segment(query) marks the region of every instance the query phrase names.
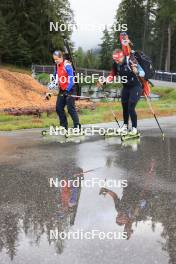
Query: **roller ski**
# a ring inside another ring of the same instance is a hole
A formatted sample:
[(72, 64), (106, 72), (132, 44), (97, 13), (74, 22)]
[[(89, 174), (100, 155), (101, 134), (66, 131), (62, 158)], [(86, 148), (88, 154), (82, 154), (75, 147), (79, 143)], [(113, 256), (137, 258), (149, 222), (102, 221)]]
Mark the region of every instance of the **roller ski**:
[(128, 128), (126, 124), (124, 124), (124, 125), (119, 128), (120, 129), (116, 129), (108, 130), (105, 134), (105, 136), (106, 138), (111, 137), (120, 137), (126, 135), (127, 135), (128, 131)]
[(85, 134), (83, 129), (75, 128), (71, 128), (67, 130), (63, 127), (59, 127), (57, 129), (51, 128), (47, 130), (42, 130), (41, 135), (42, 133), (42, 137), (46, 140), (53, 141), (61, 143), (65, 143), (72, 142), (78, 143), (82, 141), (84, 138), (84, 136)]
[(104, 137), (107, 138), (116, 137), (120, 137), (120, 132), (119, 134), (118, 129), (109, 129), (105, 132)]
[(46, 129), (41, 131), (41, 135), (44, 137), (49, 136), (65, 136), (67, 132), (67, 130), (63, 127), (62, 126), (58, 127), (58, 128), (54, 130), (54, 126), (51, 130), (51, 128), (47, 130)]
[(127, 135), (123, 135), (122, 134), (121, 139), (122, 142), (134, 139), (139, 139), (141, 135), (139, 131), (135, 128), (131, 128), (133, 129), (126, 134)]
[(71, 128), (73, 129), (69, 129), (66, 133), (65, 136), (67, 139), (70, 138), (77, 138), (85, 136), (85, 131), (81, 128)]

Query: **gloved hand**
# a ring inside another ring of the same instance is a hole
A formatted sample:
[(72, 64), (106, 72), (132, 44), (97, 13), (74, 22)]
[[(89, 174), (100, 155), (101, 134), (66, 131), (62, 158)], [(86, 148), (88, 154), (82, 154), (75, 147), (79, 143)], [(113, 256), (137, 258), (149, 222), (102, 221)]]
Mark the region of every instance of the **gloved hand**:
[(97, 82), (96, 85), (97, 88), (101, 88), (102, 86), (106, 84), (106, 80), (103, 76), (102, 78), (100, 77)]
[(56, 80), (51, 81), (50, 84), (49, 82), (47, 86), (49, 90), (53, 90), (58, 88), (58, 86)]
[(46, 93), (45, 98), (45, 100), (50, 100), (51, 96), (51, 93)]
[(67, 92), (66, 90), (63, 94), (63, 96), (67, 97), (69, 94), (68, 90)]

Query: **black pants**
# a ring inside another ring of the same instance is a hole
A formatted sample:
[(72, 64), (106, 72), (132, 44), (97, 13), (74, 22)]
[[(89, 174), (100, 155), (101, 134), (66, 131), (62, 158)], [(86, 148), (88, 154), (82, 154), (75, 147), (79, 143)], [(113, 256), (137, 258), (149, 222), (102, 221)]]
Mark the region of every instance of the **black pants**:
[(139, 100), (142, 93), (142, 89), (141, 86), (140, 86), (136, 85), (138, 86), (128, 87), (127, 86), (122, 89), (122, 100), (123, 114), (124, 124), (128, 125), (129, 121), (129, 117), (131, 118), (132, 126), (133, 127), (137, 128), (137, 115), (135, 109), (136, 105)]
[(66, 96), (61, 94), (59, 94), (57, 98), (56, 107), (56, 111), (60, 121), (60, 126), (62, 126), (68, 129), (68, 123), (65, 111), (64, 109), (66, 105), (67, 106), (68, 112), (70, 115), (73, 121), (74, 128), (78, 127), (79, 125), (79, 119), (75, 106), (75, 100), (74, 98), (70, 96)]

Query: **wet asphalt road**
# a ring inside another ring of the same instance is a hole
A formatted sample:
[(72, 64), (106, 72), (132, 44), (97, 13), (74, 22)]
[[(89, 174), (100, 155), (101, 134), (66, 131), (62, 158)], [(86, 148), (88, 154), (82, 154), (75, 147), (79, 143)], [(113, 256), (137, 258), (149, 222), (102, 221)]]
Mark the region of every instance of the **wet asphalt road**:
[(167, 87), (176, 88), (176, 83), (174, 82), (161, 81), (157, 80), (152, 80), (152, 83), (156, 86), (163, 87)]
[[(118, 138), (105, 140), (101, 137), (89, 138), (81, 143), (73, 143), (61, 144), (53, 139), (52, 141), (44, 139), (40, 136), (39, 130), (31, 130), (0, 134), (0, 264), (54, 264), (58, 263), (65, 264), (91, 264), (95, 263), (128, 264), (158, 264), (176, 264), (176, 259), (176, 117), (160, 119), (166, 135), (164, 143), (154, 121), (148, 120), (139, 122), (143, 129), (141, 142), (135, 141), (123, 146)], [(118, 234), (118, 239), (100, 239), (96, 237), (92, 239), (53, 239), (49, 236), (52, 229), (59, 233), (64, 232), (89, 232), (96, 230), (106, 233), (110, 232)], [(82, 186), (49, 187), (49, 178), (62, 180), (67, 182), (78, 174)], [(83, 183), (95, 180), (99, 182), (90, 188)], [(105, 183), (104, 190), (100, 187), (100, 180)], [(126, 234), (127, 239), (120, 239), (122, 234)], [(88, 171), (83, 178), (81, 173)], [(127, 181), (127, 187), (121, 184)], [(113, 181), (116, 185), (109, 186)]]

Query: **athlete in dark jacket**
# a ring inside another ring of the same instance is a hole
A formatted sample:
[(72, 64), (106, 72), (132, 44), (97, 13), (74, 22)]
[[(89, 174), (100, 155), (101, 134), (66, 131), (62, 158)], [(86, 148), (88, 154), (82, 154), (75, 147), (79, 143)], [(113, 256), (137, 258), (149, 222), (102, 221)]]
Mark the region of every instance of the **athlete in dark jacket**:
[(124, 134), (128, 132), (129, 120), (129, 116), (131, 119), (132, 125), (132, 129), (130, 133), (132, 135), (138, 134), (137, 133), (137, 115), (135, 109), (136, 106), (138, 101), (139, 100), (142, 93), (142, 86), (139, 80), (138, 81), (138, 77), (144, 77), (145, 73), (139, 64), (135, 64), (132, 62), (132, 58), (129, 56), (125, 56), (122, 50), (115, 50), (113, 54), (113, 64), (112, 69), (109, 75), (106, 80), (107, 84), (113, 81), (114, 77), (119, 76), (120, 76), (123, 81), (123, 87), (121, 97), (122, 104), (123, 110), (123, 114), (124, 124), (119, 130), (120, 133)]

